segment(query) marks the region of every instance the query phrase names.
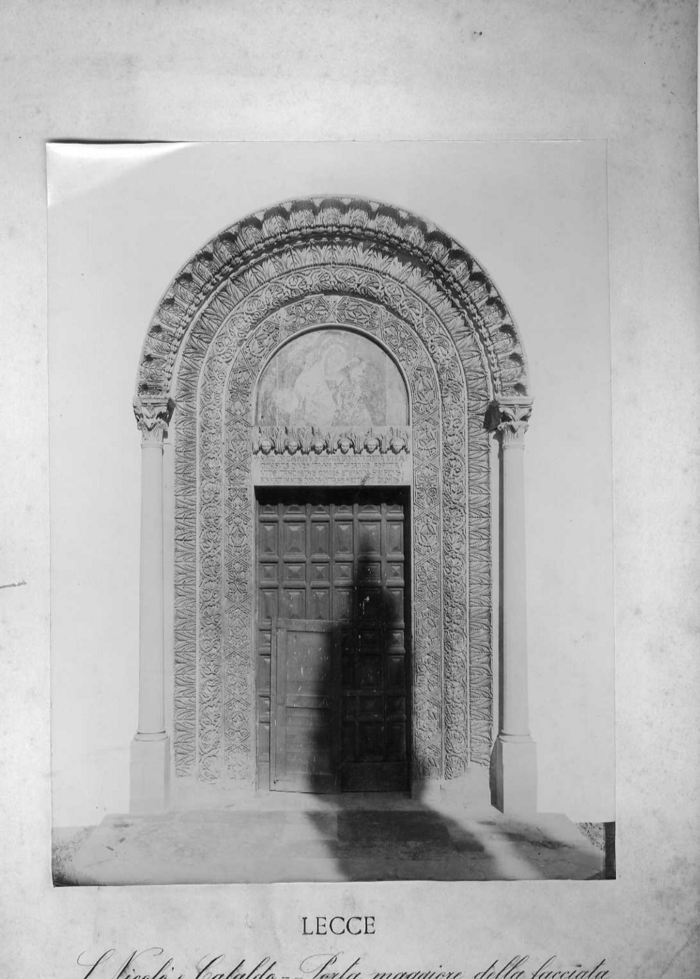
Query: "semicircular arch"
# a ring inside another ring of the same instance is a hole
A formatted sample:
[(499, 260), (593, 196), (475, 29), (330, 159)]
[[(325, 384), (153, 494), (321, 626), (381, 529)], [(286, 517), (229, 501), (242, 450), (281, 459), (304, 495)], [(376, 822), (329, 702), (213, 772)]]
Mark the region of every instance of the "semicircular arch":
[(514, 319), (490, 276), (467, 250), (438, 227), (402, 209), (372, 201), (349, 198), (312, 198), (288, 202), (257, 212), (216, 235), (184, 265), (164, 295), (149, 326), (139, 363), (137, 395), (149, 397), (173, 397), (176, 366), (182, 345), (206, 311), (220, 300), (223, 285), (240, 300), (262, 277), (272, 281), (279, 273), (301, 267), (294, 258), (307, 245), (317, 250), (322, 264), (361, 265), (365, 270), (392, 275), (397, 282), (407, 284), (457, 336), (465, 328), (475, 333), (484, 360), (492, 399), (529, 395), (527, 364), (524, 348)]

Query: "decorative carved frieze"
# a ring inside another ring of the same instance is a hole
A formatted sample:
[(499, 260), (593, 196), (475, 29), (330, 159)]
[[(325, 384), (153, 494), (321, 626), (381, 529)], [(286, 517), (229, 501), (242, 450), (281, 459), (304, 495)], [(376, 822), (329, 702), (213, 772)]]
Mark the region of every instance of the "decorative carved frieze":
[(364, 433), (358, 433), (341, 429), (321, 431), (314, 428), (300, 429), (281, 427), (263, 427), (259, 426), (253, 435), (252, 444), (253, 453), (267, 456), (292, 455), (316, 456), (341, 455), (389, 455), (393, 456), (410, 453), (410, 433), (408, 429), (394, 427), (376, 428)]

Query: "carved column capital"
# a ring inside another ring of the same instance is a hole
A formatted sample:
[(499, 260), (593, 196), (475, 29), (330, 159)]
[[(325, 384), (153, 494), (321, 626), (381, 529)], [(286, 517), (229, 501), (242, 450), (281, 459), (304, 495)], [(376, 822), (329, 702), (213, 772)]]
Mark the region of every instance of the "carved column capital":
[(142, 435), (142, 443), (147, 444), (161, 444), (168, 429), (169, 423), (175, 407), (175, 402), (168, 398), (143, 396), (134, 397), (133, 408), (138, 428)]
[(532, 400), (528, 398), (511, 398), (506, 401), (493, 401), (487, 411), (485, 425), (488, 429), (497, 433), (503, 447), (515, 443), (522, 443), (526, 431), (528, 427), (532, 409)]

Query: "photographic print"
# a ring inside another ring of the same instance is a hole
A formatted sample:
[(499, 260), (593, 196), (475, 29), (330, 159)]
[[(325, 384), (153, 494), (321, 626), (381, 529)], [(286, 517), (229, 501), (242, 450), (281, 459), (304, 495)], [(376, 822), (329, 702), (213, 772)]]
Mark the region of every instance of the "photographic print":
[(613, 657), (610, 366), (605, 144), (600, 141), (486, 143), (50, 145), (49, 150), (49, 329), (52, 528), (52, 627), (53, 879), (56, 886), (145, 884), (370, 881), (598, 880), (614, 875)]

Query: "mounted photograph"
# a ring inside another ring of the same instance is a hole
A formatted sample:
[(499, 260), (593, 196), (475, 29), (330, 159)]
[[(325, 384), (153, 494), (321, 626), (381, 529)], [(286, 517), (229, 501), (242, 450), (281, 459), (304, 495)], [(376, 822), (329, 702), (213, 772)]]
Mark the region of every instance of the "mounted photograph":
[(55, 886), (332, 881), (600, 879), (614, 877), (614, 680), (611, 383), (605, 141), (501, 141), (497, 142), (48, 144), (48, 200), (51, 543), (53, 881)]

